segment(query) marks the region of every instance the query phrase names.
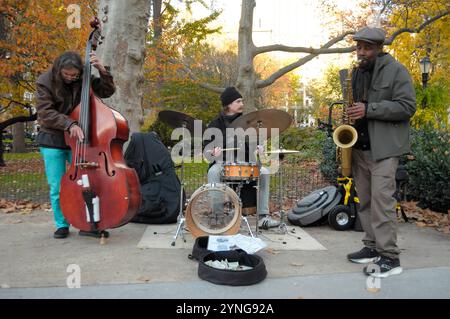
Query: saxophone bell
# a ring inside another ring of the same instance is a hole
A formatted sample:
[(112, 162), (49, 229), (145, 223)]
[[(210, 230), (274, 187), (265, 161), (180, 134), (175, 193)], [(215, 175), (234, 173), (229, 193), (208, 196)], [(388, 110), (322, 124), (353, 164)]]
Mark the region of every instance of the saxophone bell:
[(341, 148), (349, 148), (353, 147), (357, 140), (358, 136), (356, 129), (352, 126), (351, 125), (343, 124), (336, 128), (333, 133), (333, 140), (336, 145)]

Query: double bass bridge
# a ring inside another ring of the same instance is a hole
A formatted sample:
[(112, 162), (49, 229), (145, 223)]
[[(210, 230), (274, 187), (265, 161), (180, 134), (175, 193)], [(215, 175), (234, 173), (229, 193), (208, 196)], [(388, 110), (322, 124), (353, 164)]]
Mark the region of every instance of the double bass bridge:
[(83, 162), (75, 164), (75, 166), (80, 168), (83, 169), (95, 169), (100, 167), (100, 165), (98, 163), (94, 162)]

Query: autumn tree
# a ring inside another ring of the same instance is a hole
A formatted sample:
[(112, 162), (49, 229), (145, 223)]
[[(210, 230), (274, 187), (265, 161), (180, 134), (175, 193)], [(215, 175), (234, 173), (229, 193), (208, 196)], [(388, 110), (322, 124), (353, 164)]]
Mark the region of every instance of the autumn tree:
[[(448, 128), (448, 106), (450, 103), (450, 75), (448, 71), (450, 62), (450, 30), (448, 27), (450, 20), (449, 16), (445, 16), (427, 27), (421, 32), (417, 34), (405, 33), (399, 36), (390, 48), (393, 55), (408, 68), (416, 84), (416, 89), (418, 105), (417, 111), (413, 119), (413, 125), (419, 127), (430, 124), (436, 128)], [(448, 5), (448, 1), (434, 0), (436, 1), (396, 1), (389, 15), (385, 17), (385, 23), (393, 28), (400, 28), (406, 25), (419, 21), (425, 16), (432, 16), (444, 10)], [(424, 56), (428, 56), (432, 62), (433, 67), (426, 90), (422, 85), (422, 75), (419, 68), (419, 62)], [(408, 14), (401, 14), (408, 9)]]
[[(289, 72), (307, 63), (319, 55), (324, 54), (349, 53), (355, 51), (355, 46), (345, 41), (363, 24), (363, 19), (356, 19), (357, 24), (353, 23), (351, 28), (335, 36), (326, 43), (317, 48), (307, 47), (294, 47), (278, 44), (258, 47), (254, 44), (252, 35), (253, 31), (253, 12), (256, 5), (256, 0), (242, 0), (241, 11), (241, 17), (239, 27), (238, 50), (238, 60), (239, 68), (236, 86), (244, 96), (248, 110), (254, 110), (257, 106), (256, 91), (269, 86)], [(450, 13), (450, 4), (446, 1), (440, 1), (441, 5), (432, 12), (431, 11), (426, 15), (419, 16), (414, 21), (405, 19), (406, 23), (400, 27), (392, 27), (386, 26), (389, 34), (385, 43), (388, 46), (392, 45), (395, 39), (401, 35), (407, 33), (415, 34), (422, 32), (429, 26)], [(294, 62), (282, 67), (263, 79), (258, 79), (256, 75), (254, 63), (256, 56), (275, 51), (280, 51), (294, 53), (303, 53), (304, 55)], [(384, 15), (388, 17), (395, 8), (401, 7), (410, 9), (398, 12), (402, 15), (408, 15), (411, 9), (410, 5), (415, 0), (401, 1), (379, 0), (366, 2), (373, 8), (378, 8), (378, 14), (380, 17)], [(220, 93), (224, 88), (215, 86), (210, 89)], [(348, 44), (342, 48), (342, 44)]]
[[(69, 14), (66, 9), (72, 1), (38, 1), (2, 0), (0, 12), (0, 103), (2, 110), (1, 126), (0, 135), (4, 128), (15, 123), (13, 133), (14, 151), (24, 151), (24, 135), (23, 120), (31, 121), (35, 119), (28, 108), (23, 108), (23, 105), (29, 105), (33, 100), (33, 94), (35, 90), (35, 81), (40, 74), (47, 70), (57, 56), (67, 50), (74, 50), (79, 51), (84, 48), (87, 34), (87, 20), (81, 17), (81, 27), (70, 29), (67, 22)], [(89, 10), (93, 1), (83, 0), (77, 2), (80, 9)]]

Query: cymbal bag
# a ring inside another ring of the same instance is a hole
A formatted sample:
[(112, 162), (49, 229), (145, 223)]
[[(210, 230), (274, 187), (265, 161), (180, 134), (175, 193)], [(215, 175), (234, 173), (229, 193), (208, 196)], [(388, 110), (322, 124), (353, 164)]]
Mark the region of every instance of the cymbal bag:
[(287, 215), (289, 222), (294, 225), (301, 226), (308, 226), (319, 222), (326, 219), (325, 218), (332, 208), (336, 206), (340, 201), (342, 196), (338, 189), (334, 186), (327, 186), (327, 187), (314, 191), (302, 199), (297, 201), (296, 205)]
[(200, 236), (195, 239), (195, 242), (193, 248), (192, 253), (188, 255), (188, 258), (192, 260), (193, 259), (199, 261), (206, 255), (210, 253), (212, 253), (213, 252), (207, 249), (209, 240), (209, 236)]

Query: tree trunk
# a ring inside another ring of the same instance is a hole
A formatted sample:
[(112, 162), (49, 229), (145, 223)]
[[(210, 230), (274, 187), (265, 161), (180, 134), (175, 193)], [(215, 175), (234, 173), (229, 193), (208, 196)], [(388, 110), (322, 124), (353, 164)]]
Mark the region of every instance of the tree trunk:
[(26, 149), (25, 148), (25, 139), (24, 122), (18, 122), (12, 126), (13, 143), (12, 144), (12, 152), (17, 153), (25, 153)]
[(240, 24), (239, 26), (238, 55), (239, 71), (236, 86), (239, 91), (243, 96), (245, 103), (245, 113), (256, 110), (257, 103), (256, 98), (256, 76), (253, 64), (255, 46), (252, 39), (253, 25), (253, 11), (256, 5), (256, 0), (243, 0), (242, 3)]
[(132, 0), (124, 1), (100, 0), (99, 5), (100, 18), (102, 22), (104, 39), (103, 44), (99, 46), (99, 51), (98, 55), (103, 64), (110, 65), (116, 87), (116, 92), (111, 98), (105, 99), (105, 103), (122, 113), (128, 121), (131, 133), (139, 131), (143, 121), (142, 98), (143, 94), (142, 90), (143, 82), (143, 66), (145, 55), (145, 42), (149, 18), (150, 0)]
[[(8, 31), (7, 27), (7, 23), (6, 14), (2, 13), (0, 13), (0, 40), (3, 41), (7, 40)], [(4, 48), (0, 48), (0, 59), (4, 59), (6, 55), (7, 52), (6, 51)]]
[(154, 35), (154, 39), (157, 40), (161, 39), (162, 33), (161, 17), (162, 11), (162, 0), (154, 0), (152, 1), (153, 15)]
[(153, 35), (154, 33), (153, 41), (153, 45), (155, 48), (155, 66), (157, 69), (155, 83), (155, 94), (156, 100), (151, 104), (160, 109), (163, 105), (159, 92), (161, 92), (163, 85), (163, 79), (162, 54), (160, 46), (160, 43), (162, 36), (163, 31), (161, 22), (162, 8), (162, 0), (152, 0)]
[(0, 167), (2, 167), (6, 166), (4, 159), (4, 153), (3, 136), (3, 130), (0, 130)]

